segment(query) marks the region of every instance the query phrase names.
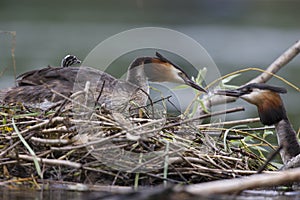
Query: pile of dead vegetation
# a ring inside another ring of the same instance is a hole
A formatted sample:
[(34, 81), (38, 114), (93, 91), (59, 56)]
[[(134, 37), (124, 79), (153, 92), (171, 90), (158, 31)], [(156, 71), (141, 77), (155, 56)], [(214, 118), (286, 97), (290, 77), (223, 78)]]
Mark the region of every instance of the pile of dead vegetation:
[[(105, 113), (95, 110), (86, 117), (80, 118), (76, 117), (73, 111), (62, 104), (50, 110), (40, 111), (26, 108), (22, 105), (1, 105), (0, 112), (2, 120), (0, 142), (0, 160), (2, 185), (9, 187), (21, 186), (40, 187), (39, 183), (50, 181), (104, 185), (132, 186), (133, 187), (166, 184), (185, 184), (205, 182), (211, 180), (226, 179), (246, 175), (255, 174), (265, 163), (262, 147), (274, 148), (264, 138), (251, 130), (243, 130), (232, 126), (241, 122), (226, 122), (230, 128), (222, 128), (216, 124), (197, 124), (196, 122), (215, 115), (242, 110), (240, 108), (200, 115), (191, 119), (169, 118), (161, 119), (137, 118), (126, 119), (119, 114)], [(268, 164), (264, 170), (277, 170), (273, 165)], [(220, 136), (212, 136), (211, 132), (219, 132)]]

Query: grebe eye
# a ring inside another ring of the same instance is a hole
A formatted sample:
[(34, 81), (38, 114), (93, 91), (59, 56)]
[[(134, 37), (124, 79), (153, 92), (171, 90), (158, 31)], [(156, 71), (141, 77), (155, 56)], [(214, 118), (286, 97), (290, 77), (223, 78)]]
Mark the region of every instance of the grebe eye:
[(242, 92), (246, 93), (250, 93), (254, 90), (251, 88), (245, 87), (247, 88), (243, 88), (242, 91)]
[(184, 74), (182, 72), (178, 72), (178, 75), (181, 77), (183, 77)]

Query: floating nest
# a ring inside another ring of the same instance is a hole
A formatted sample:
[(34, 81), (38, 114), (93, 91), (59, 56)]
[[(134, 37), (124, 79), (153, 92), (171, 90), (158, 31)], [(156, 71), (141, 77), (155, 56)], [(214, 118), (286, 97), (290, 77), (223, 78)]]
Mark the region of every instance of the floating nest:
[[(27, 108), (20, 104), (16, 105), (1, 105), (0, 114), (2, 118), (0, 144), (1, 185), (9, 188), (20, 187), (40, 188), (45, 187), (45, 183), (61, 183), (73, 185), (78, 183), (102, 186), (128, 186), (132, 187), (151, 186), (166, 184), (189, 184), (221, 179), (227, 179), (257, 173), (266, 161), (262, 148), (274, 148), (264, 138), (252, 132), (231, 128), (222, 128), (216, 124), (201, 124), (200, 120), (219, 114), (230, 112), (230, 110), (200, 115), (191, 119), (185, 119), (177, 117), (160, 119), (149, 118), (149, 116), (127, 118), (119, 113), (109, 113), (97, 108), (90, 113), (80, 114), (81, 117), (63, 102), (46, 111), (35, 110)], [(275, 166), (268, 164), (263, 170), (276, 170)], [(215, 131), (218, 135), (214, 136)]]

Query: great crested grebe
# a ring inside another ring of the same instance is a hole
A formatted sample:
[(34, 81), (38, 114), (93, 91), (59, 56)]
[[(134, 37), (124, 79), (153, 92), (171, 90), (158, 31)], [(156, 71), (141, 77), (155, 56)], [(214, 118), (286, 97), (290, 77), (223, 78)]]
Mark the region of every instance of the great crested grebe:
[(292, 158), (296, 156), (300, 153), (300, 147), (296, 133), (289, 121), (286, 112), (285, 108), (279, 93), (286, 93), (287, 91), (285, 88), (273, 86), (262, 83), (251, 83), (237, 89), (231, 90), (219, 90), (215, 92), (215, 94), (236, 97), (240, 97), (248, 102), (257, 106), (258, 112), (260, 117), (260, 121), (265, 125), (275, 125), (275, 128), (277, 135), (278, 142), (281, 147), (280, 153), (283, 163), (285, 164)]
[[(74, 88), (84, 88), (87, 82), (92, 83), (90, 90), (94, 100), (101, 105), (105, 104), (109, 110), (122, 105), (125, 101), (133, 100), (137, 105), (142, 106), (146, 105), (149, 91), (148, 81), (159, 82), (172, 82), (181, 84), (185, 84), (202, 92), (207, 91), (191, 80), (187, 74), (179, 67), (158, 53), (156, 53), (156, 57), (140, 57), (135, 59), (129, 66), (126, 81), (119, 80), (106, 73), (99, 70), (88, 67), (65, 67), (71, 64), (65, 64), (61, 67), (49, 67), (24, 73), (17, 78), (17, 86), (0, 92), (0, 99), (4, 103), (10, 103), (21, 102), (36, 107), (44, 107), (41, 109), (47, 109), (49, 102), (57, 102), (64, 99), (64, 96), (68, 97), (74, 92)], [(116, 103), (111, 103), (112, 99)], [(64, 61), (61, 63), (69, 63)]]

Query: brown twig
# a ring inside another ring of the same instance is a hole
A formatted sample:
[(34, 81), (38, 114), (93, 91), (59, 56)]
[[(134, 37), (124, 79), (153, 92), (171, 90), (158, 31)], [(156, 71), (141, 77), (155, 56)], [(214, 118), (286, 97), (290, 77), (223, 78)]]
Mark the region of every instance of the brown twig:
[(18, 158), (21, 159), (25, 160), (34, 161), (36, 159), (38, 162), (51, 165), (68, 166), (68, 167), (77, 168), (77, 169), (82, 167), (83, 166), (79, 163), (77, 163), (65, 160), (53, 159), (49, 159), (36, 157), (25, 155), (20, 155), (19, 153)]
[(71, 141), (67, 139), (47, 139), (35, 137), (31, 137), (30, 139), (31, 141), (43, 144), (54, 145), (65, 145), (70, 143)]
[(235, 112), (242, 111), (245, 109), (242, 107), (237, 107), (235, 108), (234, 108), (222, 111), (219, 111), (212, 113), (205, 114), (195, 117), (181, 121), (166, 125), (165, 127), (164, 125), (164, 128), (168, 128), (179, 125), (195, 121), (196, 120), (204, 119), (207, 118), (219, 115)]
[(218, 126), (220, 125), (225, 126), (229, 126), (236, 125), (245, 124), (259, 122), (260, 120), (260, 118), (247, 118), (249, 119), (237, 120), (222, 122), (216, 122), (208, 124), (203, 124), (196, 126), (199, 128), (201, 128), (213, 126)]

